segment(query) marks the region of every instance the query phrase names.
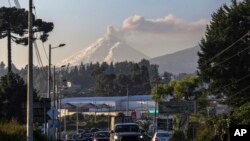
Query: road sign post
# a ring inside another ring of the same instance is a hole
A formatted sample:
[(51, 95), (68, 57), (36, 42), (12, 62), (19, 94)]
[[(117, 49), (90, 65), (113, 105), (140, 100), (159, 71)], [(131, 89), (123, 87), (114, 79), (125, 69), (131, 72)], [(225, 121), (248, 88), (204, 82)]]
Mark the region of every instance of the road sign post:
[[(50, 124), (49, 123), (49, 127), (51, 127), (51, 129), (49, 128), (48, 130), (51, 131), (52, 135), (53, 136), (55, 129), (56, 126), (55, 125), (56, 122), (54, 121), (58, 115), (59, 114), (56, 108), (52, 106), (51, 108), (47, 113), (48, 116), (52, 119)], [(50, 125), (51, 124), (51, 126)]]

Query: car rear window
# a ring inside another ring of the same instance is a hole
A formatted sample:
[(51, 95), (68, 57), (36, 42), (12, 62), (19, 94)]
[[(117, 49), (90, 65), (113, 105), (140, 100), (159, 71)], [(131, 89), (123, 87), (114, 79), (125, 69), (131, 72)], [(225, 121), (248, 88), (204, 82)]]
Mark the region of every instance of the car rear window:
[(109, 137), (110, 136), (109, 132), (96, 132), (95, 135), (95, 137)]
[(91, 134), (84, 134), (83, 137), (91, 137), (93, 135)]
[(136, 125), (117, 125), (115, 129), (115, 132), (138, 132), (139, 131), (139, 127)]
[(167, 133), (157, 133), (157, 135), (155, 136), (160, 137), (169, 137), (169, 134)]

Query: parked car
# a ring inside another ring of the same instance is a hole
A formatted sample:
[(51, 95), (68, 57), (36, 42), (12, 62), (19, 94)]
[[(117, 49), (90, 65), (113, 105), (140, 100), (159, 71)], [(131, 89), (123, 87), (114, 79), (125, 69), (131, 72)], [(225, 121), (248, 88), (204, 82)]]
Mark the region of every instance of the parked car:
[(107, 131), (98, 131), (94, 133), (93, 137), (93, 141), (109, 141), (110, 135), (111, 134)]
[(155, 132), (151, 141), (172, 141), (172, 134), (170, 132), (166, 131), (158, 131), (156, 132)]

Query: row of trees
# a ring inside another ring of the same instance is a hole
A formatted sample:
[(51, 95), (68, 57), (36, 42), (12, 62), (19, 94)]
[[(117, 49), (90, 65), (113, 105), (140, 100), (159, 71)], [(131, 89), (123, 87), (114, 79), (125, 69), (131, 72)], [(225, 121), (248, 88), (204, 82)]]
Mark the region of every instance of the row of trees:
[[(92, 63), (84, 65), (77, 66), (66, 68), (56, 70), (56, 77), (59, 84), (64, 80), (71, 82), (75, 85), (79, 85), (81, 88), (75, 92), (79, 96), (85, 96), (81, 93), (92, 95), (95, 94), (95, 96), (115, 96), (126, 95), (128, 87), (130, 95), (150, 94), (151, 87), (155, 81), (159, 78), (158, 70), (158, 66), (150, 64), (148, 60), (142, 60), (138, 63), (128, 62), (127, 61), (108, 64), (104, 62), (105, 63)], [(33, 67), (34, 79), (34, 85), (37, 90), (41, 93), (47, 93), (47, 67)], [(27, 75), (27, 67), (20, 70), (16, 69), (13, 70), (23, 78), (26, 79)], [(5, 64), (1, 62), (0, 65), (0, 75), (6, 74)], [(169, 82), (172, 75), (166, 72), (164, 74), (164, 81)], [(68, 91), (68, 96), (72, 95), (72, 92)]]
[(140, 61), (142, 62), (136, 63), (128, 62), (124, 62), (116, 63), (115, 65), (111, 64), (109, 65), (105, 63), (102, 63), (99, 67), (98, 63), (92, 73), (92, 75), (95, 81), (95, 91), (97, 95), (105, 96), (106, 95), (111, 95), (116, 96), (125, 95), (129, 91), (130, 96), (131, 95), (135, 95), (148, 94), (150, 93), (151, 85), (150, 81), (151, 82), (157, 77), (159, 77), (158, 73), (158, 69), (156, 65), (150, 65), (149, 61), (145, 60)]

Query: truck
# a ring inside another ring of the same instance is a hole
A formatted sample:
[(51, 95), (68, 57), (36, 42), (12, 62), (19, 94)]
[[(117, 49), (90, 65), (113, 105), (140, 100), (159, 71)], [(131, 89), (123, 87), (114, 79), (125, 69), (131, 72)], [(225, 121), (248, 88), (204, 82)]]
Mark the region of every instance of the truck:
[(127, 116), (119, 114), (120, 115), (111, 117), (110, 128), (112, 130), (114, 130), (115, 124), (122, 123), (132, 123), (133, 121), (131, 116)]
[(148, 132), (151, 136), (152, 135), (158, 130), (162, 130), (170, 132), (172, 132), (173, 128), (173, 117), (171, 116), (159, 116), (161, 117), (157, 118), (157, 125), (152, 123), (153, 124), (149, 125)]

